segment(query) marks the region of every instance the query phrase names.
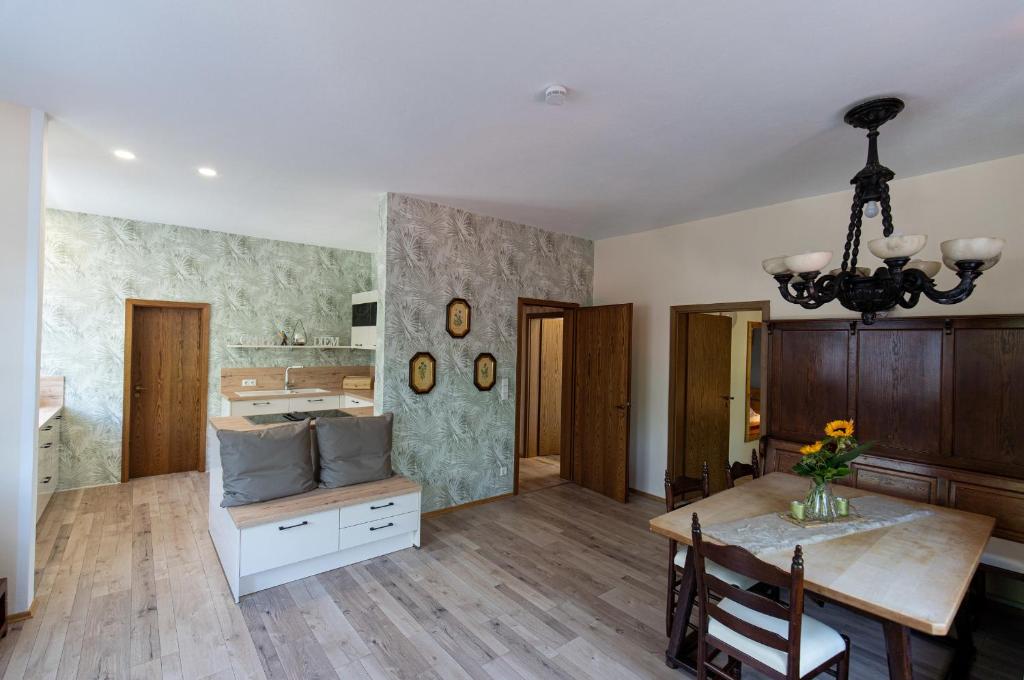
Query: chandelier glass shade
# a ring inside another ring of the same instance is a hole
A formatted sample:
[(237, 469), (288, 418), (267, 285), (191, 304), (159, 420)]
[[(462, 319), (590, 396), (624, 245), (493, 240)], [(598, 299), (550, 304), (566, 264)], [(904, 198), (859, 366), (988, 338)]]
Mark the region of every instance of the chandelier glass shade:
[[(1001, 238), (984, 237), (951, 239), (940, 243), (942, 262), (913, 258), (927, 245), (927, 236), (918, 234), (905, 235), (894, 232), (889, 185), (895, 174), (879, 162), (877, 143), (879, 127), (896, 116), (904, 107), (903, 101), (894, 97), (867, 101), (850, 109), (843, 120), (851, 126), (868, 130), (868, 162), (851, 180), (854, 190), (847, 234), (840, 267), (822, 275), (833, 259), (834, 251), (819, 251), (769, 258), (761, 263), (766, 273), (774, 277), (784, 300), (813, 310), (837, 299), (844, 308), (860, 313), (865, 324), (872, 324), (878, 312), (885, 312), (897, 306), (908, 308), (916, 306), (922, 296), (940, 304), (955, 304), (966, 300), (974, 290), (976, 280), (984, 271), (998, 263), (1005, 243)], [(867, 241), (868, 250), (884, 264), (874, 270), (859, 265), (863, 217), (872, 218), (881, 214), (882, 237)], [(958, 284), (941, 291), (934, 282), (943, 264), (957, 274)]]

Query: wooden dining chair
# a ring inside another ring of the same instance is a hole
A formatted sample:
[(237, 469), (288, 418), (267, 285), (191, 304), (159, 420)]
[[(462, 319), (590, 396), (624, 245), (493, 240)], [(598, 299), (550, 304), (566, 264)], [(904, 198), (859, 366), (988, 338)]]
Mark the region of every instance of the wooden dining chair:
[[(729, 680), (740, 675), (743, 663), (772, 678), (779, 680), (801, 680), (826, 671), (840, 680), (849, 680), (850, 639), (823, 623), (803, 614), (804, 588), (804, 564), (801, 546), (796, 546), (789, 573), (763, 561), (741, 547), (715, 544), (703, 541), (698, 515), (692, 515), (692, 535), (697, 585), (698, 612), (697, 677), (701, 680), (711, 677)], [(729, 583), (717, 577), (708, 567), (712, 563), (778, 588), (790, 588), (789, 605), (783, 604)], [(710, 662), (718, 654), (726, 655), (728, 660), (723, 669)]]
[[(671, 512), (689, 504), (710, 496), (710, 473), (707, 461), (702, 464), (700, 479), (680, 475), (673, 479), (669, 475), (669, 471), (665, 472), (665, 487), (666, 511)], [(688, 550), (687, 546), (679, 547), (675, 540), (669, 540), (668, 578), (666, 609), (666, 636), (670, 634)], [(755, 585), (756, 581), (726, 570), (716, 570), (715, 565), (711, 564), (710, 568), (718, 573), (719, 577), (745, 588)], [(699, 492), (699, 496), (693, 496)]]
[(754, 479), (761, 477), (761, 469), (759, 460), (756, 449), (752, 449), (751, 454), (751, 463), (747, 464), (736, 461), (726, 468), (726, 476), (727, 488), (734, 488), (736, 479), (749, 476)]

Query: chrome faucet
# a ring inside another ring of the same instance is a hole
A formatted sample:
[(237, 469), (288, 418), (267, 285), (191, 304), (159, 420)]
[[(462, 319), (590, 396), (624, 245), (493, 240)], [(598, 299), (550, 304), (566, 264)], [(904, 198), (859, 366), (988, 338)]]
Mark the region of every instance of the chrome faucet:
[(284, 384), (285, 391), (286, 390), (292, 389), (290, 378), (290, 371), (293, 369), (301, 369), (304, 367), (300, 365), (293, 365), (295, 366), (290, 366), (285, 369)]

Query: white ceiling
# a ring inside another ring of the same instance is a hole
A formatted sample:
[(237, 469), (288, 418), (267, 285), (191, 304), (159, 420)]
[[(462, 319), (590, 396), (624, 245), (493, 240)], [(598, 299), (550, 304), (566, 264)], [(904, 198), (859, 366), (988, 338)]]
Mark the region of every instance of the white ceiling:
[[(864, 161), (863, 136), (840, 122), (847, 105), (871, 96), (890, 93), (906, 98), (908, 109), (882, 131), (881, 158), (901, 177), (1024, 152), (1024, 7), (1019, 0), (864, 0), (855, 3), (814, 0), (689, 2), (678, 0), (297, 0), (106, 0), (102, 2), (0, 0), (0, 98), (44, 109), (54, 116), (50, 140), (49, 203), (56, 207), (341, 247), (373, 250), (378, 194), (387, 191), (408, 193), (559, 231), (601, 238), (841, 189)], [(563, 82), (572, 92), (562, 108), (545, 106), (539, 93), (551, 82)], [(127, 147), (139, 156), (133, 164), (117, 161), (109, 151)], [(218, 179), (202, 179), (194, 170), (203, 163), (219, 169)]]

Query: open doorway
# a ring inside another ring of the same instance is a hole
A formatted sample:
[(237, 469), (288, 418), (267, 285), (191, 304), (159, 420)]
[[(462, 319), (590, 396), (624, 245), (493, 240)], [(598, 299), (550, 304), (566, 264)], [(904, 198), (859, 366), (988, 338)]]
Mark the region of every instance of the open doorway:
[(526, 314), (525, 397), (523, 407), (525, 414), (525, 436), (521, 446), (519, 473), (519, 492), (524, 493), (565, 483), (570, 479), (561, 477), (562, 433), (562, 404), (565, 355), (565, 310), (561, 311)]
[(761, 397), (766, 382), (767, 344), (763, 335), (763, 324), (768, 320), (770, 304), (765, 301), (671, 307), (668, 456), (667, 471), (673, 478), (679, 475), (699, 478), (703, 463), (708, 462), (712, 492), (725, 488), (725, 470), (733, 461), (750, 462), (752, 450), (758, 450), (766, 416)]

